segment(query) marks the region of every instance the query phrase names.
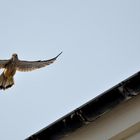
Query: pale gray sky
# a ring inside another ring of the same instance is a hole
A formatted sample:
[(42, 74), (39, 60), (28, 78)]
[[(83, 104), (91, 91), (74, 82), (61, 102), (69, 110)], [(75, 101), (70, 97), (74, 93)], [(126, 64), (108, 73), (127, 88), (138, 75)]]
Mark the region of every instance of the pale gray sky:
[(19, 58), (29, 60), (48, 59), (53, 57), (62, 51), (64, 52), (55, 63), (43, 69), (28, 73), (22, 73), (18, 72), (15, 77), (15, 86), (5, 91), (0, 91), (0, 139), (5, 140), (21, 140), (40, 130), (64, 115), (95, 97), (116, 84), (140, 70), (140, 1), (138, 0), (84, 0), (50, 0), (26, 0), (22, 1), (16, 0), (0, 0), (0, 59), (10, 58), (13, 53), (18, 53)]

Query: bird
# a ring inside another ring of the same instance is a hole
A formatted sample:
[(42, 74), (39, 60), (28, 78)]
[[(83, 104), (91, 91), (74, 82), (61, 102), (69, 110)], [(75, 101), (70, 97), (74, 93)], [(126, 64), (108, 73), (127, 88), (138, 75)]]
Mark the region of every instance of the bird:
[(4, 69), (0, 76), (0, 90), (4, 90), (9, 88), (13, 86), (15, 82), (14, 81), (14, 76), (16, 73), (16, 71), (25, 72), (32, 71), (37, 69), (42, 68), (51, 64), (62, 54), (62, 52), (60, 53), (55, 57), (51, 59), (45, 60), (31, 61), (21, 60), (19, 59), (17, 54), (15, 53), (11, 55), (13, 56), (9, 59), (5, 60), (0, 60), (0, 69)]

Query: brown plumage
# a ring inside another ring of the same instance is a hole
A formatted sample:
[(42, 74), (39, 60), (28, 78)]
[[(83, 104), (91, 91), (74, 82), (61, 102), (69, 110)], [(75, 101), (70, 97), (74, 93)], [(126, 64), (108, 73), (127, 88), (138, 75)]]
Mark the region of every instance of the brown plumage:
[(7, 60), (0, 60), (0, 69), (4, 69), (4, 70), (0, 76), (0, 89), (3, 89), (4, 90), (12, 86), (13, 84), (14, 86), (14, 78), (13, 78), (16, 72), (16, 71), (20, 71), (25, 72), (30, 71), (44, 67), (54, 62), (57, 58), (62, 52), (55, 57), (51, 59), (47, 60), (40, 61), (42, 60), (36, 61), (28, 61), (20, 60), (19, 61), (18, 56), (17, 54), (13, 54), (11, 59)]

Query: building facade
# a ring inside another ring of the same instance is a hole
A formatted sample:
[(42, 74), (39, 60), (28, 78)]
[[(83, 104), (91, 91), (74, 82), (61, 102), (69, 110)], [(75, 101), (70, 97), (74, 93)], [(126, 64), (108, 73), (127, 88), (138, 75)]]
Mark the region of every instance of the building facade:
[(140, 71), (132, 76), (116, 85), (85, 104), (78, 108), (74, 110), (70, 113), (36, 133), (27, 138), (26, 140), (140, 140)]

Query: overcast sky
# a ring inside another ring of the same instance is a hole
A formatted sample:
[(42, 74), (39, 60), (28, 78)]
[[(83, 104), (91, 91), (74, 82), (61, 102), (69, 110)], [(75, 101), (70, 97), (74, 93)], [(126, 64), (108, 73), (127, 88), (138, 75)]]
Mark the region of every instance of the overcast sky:
[(36, 60), (49, 59), (55, 56), (63, 50), (63, 53), (54, 64), (42, 69), (27, 73), (17, 72), (15, 76), (15, 85), (11, 88), (4, 91), (0, 91), (0, 140), (20, 140), (24, 139), (43, 128), (90, 100), (133, 74), (139, 71), (140, 67), (140, 0), (49, 0), (5, 0), (0, 2), (0, 59), (7, 59), (11, 57), (12, 53), (17, 53), (20, 59), (29, 60)]

